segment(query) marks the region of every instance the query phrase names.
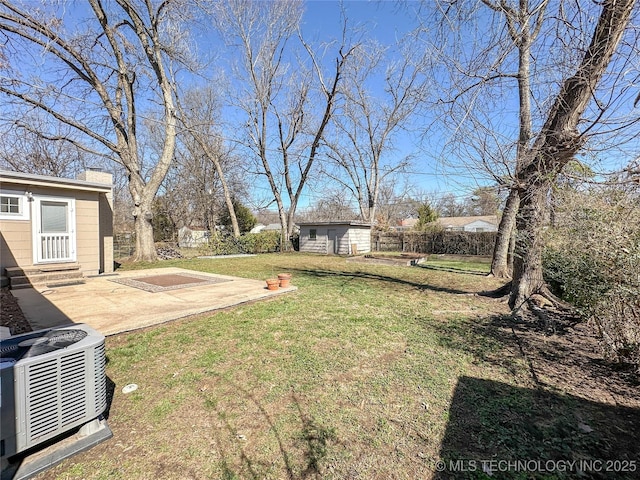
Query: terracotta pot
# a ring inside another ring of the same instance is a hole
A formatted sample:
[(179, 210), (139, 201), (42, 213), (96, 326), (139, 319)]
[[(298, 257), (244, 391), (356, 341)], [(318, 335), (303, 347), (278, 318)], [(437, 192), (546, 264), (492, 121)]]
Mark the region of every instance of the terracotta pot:
[(280, 273), (282, 274), (278, 274), (279, 285), (281, 288), (285, 288), (289, 286), (292, 275), (289, 273)]
[(278, 290), (279, 286), (279, 280), (277, 279), (267, 279), (266, 282), (268, 291), (269, 290)]

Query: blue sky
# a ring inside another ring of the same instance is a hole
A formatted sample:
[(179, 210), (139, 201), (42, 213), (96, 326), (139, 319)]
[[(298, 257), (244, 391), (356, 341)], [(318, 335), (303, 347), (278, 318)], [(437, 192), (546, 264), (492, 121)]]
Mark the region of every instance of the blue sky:
[[(350, 24), (364, 32), (370, 38), (374, 38), (384, 45), (392, 45), (419, 25), (414, 12), (419, 6), (418, 2), (374, 1), (346, 1), (342, 3), (334, 0), (313, 0), (305, 3), (305, 12), (302, 24), (302, 33), (312, 40), (339, 38), (341, 34), (341, 9), (343, 8)], [(394, 150), (386, 152), (386, 160), (392, 164), (394, 157), (401, 159), (409, 155), (414, 157), (403, 185), (407, 182), (412, 186), (413, 194), (429, 192), (452, 193), (461, 197), (465, 195), (477, 185), (473, 179), (460, 177), (453, 178), (445, 173), (435, 158), (438, 154), (434, 151), (425, 151), (421, 139), (421, 131), (434, 119), (425, 115), (415, 117), (411, 125), (413, 133), (397, 134), (394, 139)], [(322, 194), (317, 192), (309, 192), (307, 200), (312, 201)]]
[[(301, 28), (306, 39), (314, 43), (331, 40), (340, 36), (341, 30), (340, 10), (342, 5), (351, 24), (363, 29), (367, 36), (376, 38), (381, 44), (391, 44), (418, 25), (414, 10), (419, 7), (419, 2), (373, 1), (347, 1), (343, 3), (333, 0), (312, 0), (305, 3), (305, 11)], [(399, 136), (396, 140), (396, 150), (388, 153), (388, 160), (393, 163), (394, 157), (401, 158), (413, 153), (414, 157), (407, 179), (414, 192), (428, 193), (437, 192), (441, 194), (451, 192), (461, 198), (477, 186), (488, 183), (486, 177), (476, 176), (463, 169), (454, 172), (450, 167), (445, 167), (440, 160), (442, 146), (448, 135), (443, 129), (435, 129), (422, 139), (419, 134), (436, 119), (428, 110), (413, 120), (412, 133)], [(513, 134), (517, 129), (517, 118), (514, 114), (517, 99), (513, 88), (496, 100), (495, 112), (490, 112), (498, 127)], [(206, 19), (200, 26), (201, 30), (193, 32), (203, 51), (211, 51), (221, 66), (232, 54), (225, 50), (217, 39), (212, 27)], [(317, 185), (312, 189), (307, 189), (300, 204), (302, 208), (322, 197), (323, 185)], [(70, 3), (73, 7), (66, 11), (71, 24), (86, 13), (86, 3), (79, 1)], [(600, 162), (610, 165), (626, 161), (626, 157), (614, 154), (600, 155)], [(255, 191), (257, 197), (269, 196), (269, 186), (256, 184)], [(637, 138), (626, 145), (626, 149), (640, 151), (640, 143)], [(465, 159), (452, 158), (453, 163), (463, 164)], [(237, 123), (240, 118), (230, 118)], [(473, 32), (462, 32), (464, 36)]]
[[(368, 38), (374, 38), (384, 45), (391, 45), (418, 26), (413, 9), (418, 6), (418, 2), (409, 2), (401, 5), (393, 1), (384, 2), (376, 1), (348, 1), (341, 3), (334, 0), (312, 0), (305, 3), (301, 29), (305, 40), (315, 45), (341, 38), (342, 31), (341, 9), (344, 8), (350, 27), (359, 30), (359, 35)], [(477, 185), (467, 177), (462, 179), (467, 186), (463, 192), (455, 178), (443, 174), (442, 167), (431, 155), (436, 152), (425, 151), (421, 143), (421, 132), (433, 119), (423, 117), (416, 117), (410, 126), (413, 131), (409, 133), (398, 133), (394, 139), (394, 150), (389, 150), (384, 156), (385, 162), (392, 163), (409, 155), (414, 157), (408, 174), (402, 181), (403, 188), (409, 182), (412, 188), (412, 194), (437, 191), (444, 192), (452, 192), (461, 197), (465, 195)], [(324, 184), (311, 184), (304, 190), (299, 206), (304, 208), (322, 198), (326, 189)], [(200, 39), (215, 48), (215, 54), (220, 60), (218, 66), (227, 64), (234, 54), (226, 51), (215, 35)], [(251, 185), (258, 200), (268, 200), (271, 194), (267, 183), (257, 180)], [(243, 124), (242, 113), (227, 110), (229, 119), (236, 124)], [(328, 60), (333, 61), (334, 56), (328, 55)]]

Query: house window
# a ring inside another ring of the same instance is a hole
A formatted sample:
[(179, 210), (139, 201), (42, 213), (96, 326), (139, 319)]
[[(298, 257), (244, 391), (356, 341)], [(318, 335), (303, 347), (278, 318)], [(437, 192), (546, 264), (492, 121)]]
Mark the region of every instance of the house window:
[(316, 240), (317, 238), (317, 229), (310, 229), (309, 239), (312, 240)]
[(0, 212), (10, 214), (20, 214), (20, 203), (18, 197), (2, 196), (0, 199)]
[(483, 228), (477, 228), (474, 230), (478, 233), (484, 232), (486, 230)]
[(29, 220), (29, 211), (25, 196), (20, 193), (6, 192), (2, 192), (0, 195), (0, 219), (21, 220)]

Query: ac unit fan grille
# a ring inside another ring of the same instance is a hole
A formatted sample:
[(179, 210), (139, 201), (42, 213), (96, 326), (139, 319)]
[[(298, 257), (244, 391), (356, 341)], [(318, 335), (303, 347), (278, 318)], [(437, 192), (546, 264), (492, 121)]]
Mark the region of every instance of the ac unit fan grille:
[(57, 428), (58, 409), (57, 400), (58, 385), (57, 380), (58, 362), (56, 358), (42, 363), (34, 365), (29, 369), (29, 389), (28, 396), (30, 417), (29, 426), (29, 434), (31, 438), (36, 438), (49, 432)]
[(61, 358), (61, 374), (60, 381), (61, 395), (60, 399), (61, 403), (61, 426), (63, 427), (81, 418), (86, 414), (85, 369), (85, 356), (83, 351), (76, 354)]
[(87, 403), (85, 390), (86, 376), (86, 356), (84, 350), (31, 366), (28, 371), (29, 380), (28, 387), (28, 403), (27, 407), (28, 417), (28, 436), (32, 441), (46, 435), (57, 432), (61, 428), (83, 418), (87, 412)]

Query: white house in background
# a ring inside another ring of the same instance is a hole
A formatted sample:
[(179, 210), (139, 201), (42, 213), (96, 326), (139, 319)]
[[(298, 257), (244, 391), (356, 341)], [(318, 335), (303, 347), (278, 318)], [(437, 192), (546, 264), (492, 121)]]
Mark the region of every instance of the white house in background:
[(182, 248), (195, 248), (202, 245), (207, 245), (209, 238), (209, 232), (204, 227), (198, 226), (183, 226), (178, 231), (178, 245)]
[(485, 216), (448, 217), (440, 217), (437, 221), (442, 226), (445, 231), (485, 232), (497, 232), (499, 222), (496, 215), (487, 215)]
[(281, 224), (279, 223), (273, 223), (266, 225), (260, 223), (258, 224), (257, 224), (251, 229), (249, 233), (258, 233), (264, 230), (267, 231), (280, 231), (281, 229)]
[(371, 251), (371, 224), (352, 221), (336, 221), (334, 222), (307, 222), (299, 223), (300, 232), (299, 236), (300, 244), (300, 251), (305, 252), (325, 254), (357, 254)]
[(256, 234), (254, 233), (258, 233), (263, 230), (266, 226), (266, 225), (259, 223), (258, 223), (251, 229), (249, 233)]
[[(253, 229), (251, 229), (249, 233), (258, 233), (262, 231), (281, 231), (281, 223), (272, 223), (265, 225), (260, 223), (256, 225)], [(298, 232), (299, 228), (296, 223), (293, 228), (294, 234)]]

